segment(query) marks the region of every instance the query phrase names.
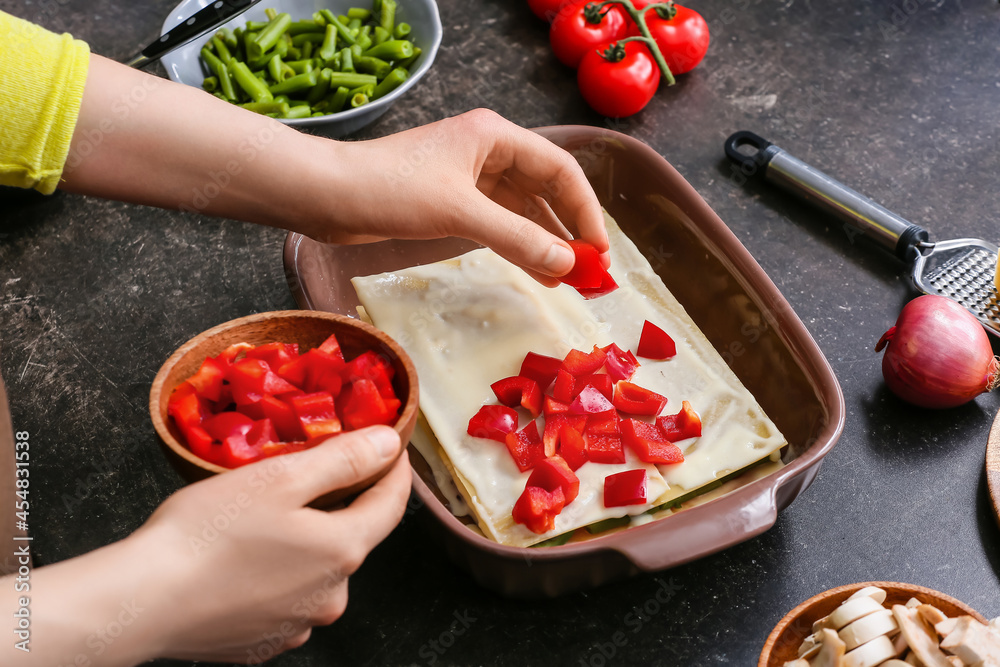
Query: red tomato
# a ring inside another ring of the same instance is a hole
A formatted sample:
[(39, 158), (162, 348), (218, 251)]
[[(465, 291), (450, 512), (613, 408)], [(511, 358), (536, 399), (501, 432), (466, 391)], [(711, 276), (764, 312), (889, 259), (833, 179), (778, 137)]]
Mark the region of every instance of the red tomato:
[(529, 7), (533, 13), (541, 19), (551, 23), (560, 10), (565, 6), (576, 1), (574, 0), (528, 0)]
[(553, 51), (558, 59), (568, 66), (575, 68), (579, 66), (585, 54), (596, 49), (599, 45), (623, 38), (628, 31), (628, 23), (627, 14), (617, 5), (600, 10), (600, 14), (608, 11), (599, 22), (593, 23), (589, 20), (587, 7), (591, 5), (596, 8), (597, 4), (586, 0), (577, 0), (559, 11), (552, 23), (550, 31), (550, 41)]
[[(657, 43), (672, 74), (676, 75), (685, 73), (695, 68), (702, 60), (709, 46), (710, 36), (707, 24), (701, 15), (692, 9), (675, 4), (676, 13), (673, 19), (661, 19), (653, 9), (644, 14), (651, 35)], [(641, 35), (638, 27), (632, 24), (628, 35)]]
[(656, 92), (659, 84), (661, 73), (646, 45), (639, 42), (630, 42), (623, 45), (624, 57), (615, 63), (607, 60), (603, 54), (613, 45), (609, 43), (587, 53), (580, 64), (578, 72), (578, 84), (582, 95), (589, 105), (600, 114), (611, 117), (631, 116), (644, 108)]

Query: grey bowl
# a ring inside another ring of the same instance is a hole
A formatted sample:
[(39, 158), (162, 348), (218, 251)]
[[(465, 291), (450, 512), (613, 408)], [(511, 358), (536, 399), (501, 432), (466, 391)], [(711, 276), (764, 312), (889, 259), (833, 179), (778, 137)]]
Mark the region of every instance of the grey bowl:
[[(443, 32), (437, 5), (434, 0), (398, 0), (397, 21), (405, 21), (411, 25), (411, 40), (423, 50), (406, 82), (387, 95), (363, 106), (323, 116), (296, 119), (280, 120), (285, 124), (297, 127), (314, 127), (331, 136), (339, 137), (358, 130), (379, 118), (423, 76), (432, 64), (441, 42)], [(265, 9), (270, 7), (290, 14), (295, 21), (310, 17), (315, 11), (326, 8), (338, 15), (353, 6), (367, 7), (371, 0), (264, 0), (225, 25), (231, 28), (242, 26), (246, 21), (266, 21)], [(208, 36), (194, 40), (161, 59), (170, 80), (200, 88), (206, 74), (200, 61), (199, 53)], [(165, 33), (201, 9), (209, 5), (212, 0), (184, 0), (172, 10), (164, 22), (161, 33)]]

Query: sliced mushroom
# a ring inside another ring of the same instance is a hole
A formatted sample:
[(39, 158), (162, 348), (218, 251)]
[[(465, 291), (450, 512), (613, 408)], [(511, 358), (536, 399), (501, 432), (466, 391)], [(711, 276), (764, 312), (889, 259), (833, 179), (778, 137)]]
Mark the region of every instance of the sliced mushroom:
[(961, 617), (949, 618), (939, 623), (935, 624), (935, 629), (942, 638), (950, 634), (958, 625), (961, 618), (970, 618), (967, 616), (963, 616)]
[(847, 598), (845, 602), (862, 597), (870, 597), (875, 600), (880, 604), (884, 603), (887, 596), (886, 590), (873, 586), (868, 586), (860, 589)]
[(892, 659), (882, 663), (881, 667), (910, 667), (910, 663), (897, 659)]
[(846, 651), (846, 647), (835, 631), (828, 629), (822, 629), (820, 633), (821, 650), (810, 662), (811, 667), (842, 667), (844, 663), (842, 661)]
[(843, 663), (844, 667), (875, 667), (885, 661), (893, 658), (896, 654), (892, 641), (887, 637), (883, 635), (848, 652), (845, 657)]
[(928, 627), (914, 607), (910, 608), (899, 605), (894, 605), (892, 611), (897, 623), (911, 650), (925, 667), (952, 667), (948, 662), (945, 655), (938, 647), (937, 637), (932, 628)]
[(929, 625), (934, 626), (948, 619), (946, 615), (937, 608), (932, 605), (926, 604), (921, 604), (917, 609), (918, 612)]
[(864, 597), (846, 601), (829, 615), (826, 627), (835, 630), (839, 630), (849, 624), (870, 614), (883, 610), (885, 608), (879, 603), (870, 597)]
[(942, 649), (946, 650), (958, 657), (970, 665), (1000, 665), (1000, 639), (983, 624), (968, 616), (962, 616), (954, 630), (947, 635), (940, 645)]
[(810, 667), (809, 662), (804, 659), (800, 658), (795, 660), (785, 662), (783, 667)]
[(839, 635), (849, 651), (878, 637), (889, 634), (898, 629), (897, 625), (891, 611), (886, 608), (866, 616), (848, 625), (839, 631)]
[(817, 632), (805, 638), (799, 648), (798, 653), (798, 657), (808, 659), (815, 655), (820, 649), (820, 636)]
[(921, 602), (915, 597), (911, 597), (907, 602), (905, 606), (908, 608), (916, 608), (920, 606)]

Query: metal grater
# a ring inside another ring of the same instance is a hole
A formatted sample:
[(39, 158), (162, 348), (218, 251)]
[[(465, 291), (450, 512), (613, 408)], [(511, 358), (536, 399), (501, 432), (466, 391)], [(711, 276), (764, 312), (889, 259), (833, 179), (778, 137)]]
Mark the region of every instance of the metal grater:
[(994, 283), (998, 252), (998, 245), (978, 239), (959, 239), (931, 242), (927, 231), (895, 214), (753, 133), (741, 131), (730, 136), (725, 143), (726, 155), (740, 167), (741, 174), (748, 177), (762, 172), (765, 179), (791, 191), (844, 221), (854, 233), (869, 238), (911, 266), (911, 280), (915, 289), (923, 293), (944, 296), (961, 304), (981, 322), (989, 333), (1000, 337), (1000, 303)]

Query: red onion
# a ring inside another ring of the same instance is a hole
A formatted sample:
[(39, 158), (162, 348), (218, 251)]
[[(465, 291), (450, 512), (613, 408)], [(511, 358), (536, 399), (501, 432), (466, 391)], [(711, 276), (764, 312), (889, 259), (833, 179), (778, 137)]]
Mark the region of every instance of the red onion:
[(883, 357), (882, 370), (885, 381), (890, 390), (905, 401), (925, 408), (946, 408), (961, 405), (1000, 384), (998, 369), (999, 358), (994, 356), (989, 339), (981, 324), (966, 310), (954, 301), (941, 296), (925, 295), (912, 300), (903, 308), (895, 325), (882, 336), (874, 350), (879, 351), (888, 346)]

